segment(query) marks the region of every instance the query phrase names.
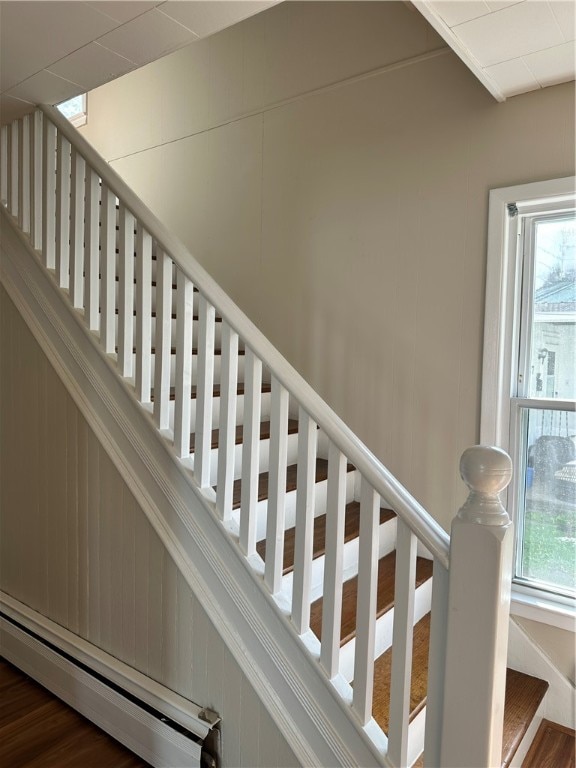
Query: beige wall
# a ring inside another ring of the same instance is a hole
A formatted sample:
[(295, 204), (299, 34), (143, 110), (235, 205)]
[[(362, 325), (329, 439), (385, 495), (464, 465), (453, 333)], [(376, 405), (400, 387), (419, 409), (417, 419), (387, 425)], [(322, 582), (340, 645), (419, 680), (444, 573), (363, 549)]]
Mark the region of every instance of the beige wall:
[[(461, 451), (478, 440), (488, 189), (495, 187), (574, 173), (574, 84), (551, 87), (498, 104), (417, 13), (401, 2), (285, 3), (96, 90), (89, 95), (86, 136), (353, 429), (447, 528), (464, 496), (457, 465)], [(390, 64), (438, 50), (437, 56), (395, 67)]]
[(576, 685), (576, 653), (575, 636), (573, 632), (528, 619), (514, 617), (518, 623), (535, 643), (542, 649), (557, 668), (566, 678)]
[(214, 709), (222, 718), (223, 767), (267, 768), (298, 765), (294, 755), (159, 540), (145, 516), (64, 387), (4, 290), (0, 287), (0, 461), (2, 482), (0, 486), (0, 589), (116, 657), (200, 705)]

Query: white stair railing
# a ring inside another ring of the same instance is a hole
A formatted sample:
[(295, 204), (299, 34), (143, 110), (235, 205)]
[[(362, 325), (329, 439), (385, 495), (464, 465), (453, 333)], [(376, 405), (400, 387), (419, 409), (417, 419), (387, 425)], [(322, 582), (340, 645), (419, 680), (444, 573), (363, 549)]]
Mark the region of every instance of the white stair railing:
[[(290, 615), (295, 631), (309, 641), (313, 521), (322, 505), (327, 513), (322, 632), (316, 648), (321, 668), (349, 703), (356, 718), (396, 766), (411, 763), (409, 709), (415, 592), (414, 577), (418, 541), (434, 560), (425, 762), (435, 766), (452, 738), (444, 694), (444, 679), (450, 660), (446, 658), (446, 634), (454, 631), (456, 617), (450, 616), (448, 590), (449, 536), (295, 371), (182, 246), (147, 209), (123, 181), (54, 108), (43, 106), (37, 112), (2, 128), (0, 139), (1, 200), (33, 245), (91, 331), (98, 335), (104, 353), (116, 364), (119, 375), (132, 380), (138, 400), (144, 405), (151, 402), (156, 425), (172, 439), (176, 457), (193, 461), (194, 477), (228, 530), (236, 534), (240, 550), (252, 563), (263, 524), (266, 540), (264, 583), (270, 594)], [(385, 736), (372, 718), (373, 705), (379, 513), (383, 504), (397, 513), (398, 525), (389, 735)], [(358, 592), (353, 687), (340, 675), (344, 514), (352, 488), (360, 497), (360, 526), (358, 560)], [(261, 464), (260, 425), (263, 408), (263, 380), (271, 388), (268, 490), (264, 524), (258, 487)], [(288, 419), (291, 413), (299, 418), (296, 501), (289, 497), (286, 486)], [(284, 530), (295, 525), (294, 570), (288, 608), (283, 594)], [(316, 458), (328, 459), (326, 492), (316, 490)], [(215, 377), (215, 317), (221, 319), (221, 367)], [(216, 492), (211, 492), (214, 481), (212, 429), (219, 428)], [(241, 461), (236, 464), (236, 425), (243, 426)], [(239, 347), (243, 353), (243, 389), (239, 390)], [(236, 479), (241, 481), (239, 510), (233, 503)], [(503, 672), (504, 658), (489, 658)], [(465, 728), (457, 736), (466, 743)]]

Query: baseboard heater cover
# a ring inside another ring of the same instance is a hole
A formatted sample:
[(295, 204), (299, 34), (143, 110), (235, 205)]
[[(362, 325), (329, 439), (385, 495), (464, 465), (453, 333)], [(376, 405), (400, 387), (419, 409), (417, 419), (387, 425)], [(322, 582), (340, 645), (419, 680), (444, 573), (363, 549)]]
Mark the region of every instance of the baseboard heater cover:
[(215, 727), (201, 729), (205, 734), (203, 738), (185, 729), (179, 724), (129, 694), (123, 694), (115, 684), (110, 684), (98, 673), (93, 672), (26, 627), (18, 623), (13, 617), (0, 612), (0, 653), (8, 661), (38, 682), (104, 731), (156, 768), (216, 768), (219, 764), (219, 730)]

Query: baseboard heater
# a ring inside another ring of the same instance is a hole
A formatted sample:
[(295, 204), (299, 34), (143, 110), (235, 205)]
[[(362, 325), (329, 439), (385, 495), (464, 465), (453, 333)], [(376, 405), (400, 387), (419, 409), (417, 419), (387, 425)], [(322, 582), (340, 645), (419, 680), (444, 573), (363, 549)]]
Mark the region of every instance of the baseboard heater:
[(156, 768), (220, 768), (220, 719), (213, 711), (197, 706), (141, 674), (3, 593), (0, 597), (0, 653), (4, 658), (50, 691), (129, 749)]

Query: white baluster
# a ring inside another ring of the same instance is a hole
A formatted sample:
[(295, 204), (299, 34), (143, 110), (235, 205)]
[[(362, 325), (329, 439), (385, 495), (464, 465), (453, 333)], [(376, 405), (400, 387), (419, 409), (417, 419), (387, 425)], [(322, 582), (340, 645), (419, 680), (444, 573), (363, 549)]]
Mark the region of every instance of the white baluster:
[(193, 312), (194, 293), (193, 285), (183, 272), (177, 270), (177, 301), (176, 350), (175, 405), (174, 428), (174, 439), (177, 455), (182, 458), (187, 458), (190, 454), (191, 422), (191, 402), (192, 356)]
[(42, 199), (43, 203), (42, 220), (42, 246), (45, 266), (50, 269), (55, 269), (55, 237), (56, 215), (56, 127), (46, 118), (43, 122), (42, 167)]
[(354, 684), (353, 707), (362, 725), (366, 725), (372, 717), (372, 710), (375, 646), (376, 607), (378, 579), (379, 522), (380, 512), (380, 498), (365, 478), (361, 480), (359, 549), (358, 591), (356, 625), (356, 640), (354, 662)]
[(159, 429), (167, 429), (169, 425), (170, 379), (171, 349), (172, 288), (172, 269), (173, 263), (170, 257), (158, 247), (156, 257), (157, 261), (156, 278), (157, 282), (156, 293), (156, 328), (155, 351), (154, 402), (154, 416)]
[(197, 402), (195, 432), (194, 473), (197, 481), (202, 488), (210, 485), (210, 469), (211, 447), (214, 368), (215, 310), (200, 293), (199, 304), (198, 364), (197, 387)]
[(8, 204), (8, 190), (9, 168), (9, 161), (8, 140), (9, 126), (5, 125), (0, 128), (0, 202), (7, 206)]
[(105, 352), (109, 354), (114, 352), (116, 344), (115, 333), (116, 254), (116, 217), (115, 196), (103, 182), (101, 188), (100, 223), (101, 271), (101, 334), (100, 339)]
[(18, 203), (19, 217), (19, 225), (24, 233), (30, 233), (30, 177), (31, 173), (30, 162), (30, 115), (25, 115), (19, 122), (19, 145), (20, 149), (19, 160), (19, 199)]
[(311, 572), (313, 556), (313, 544), (317, 439), (317, 425), (301, 407), (300, 407), (298, 425), (298, 449), (297, 492), (293, 588), (292, 621), (298, 633), (303, 634), (309, 629)]
[(439, 560), (435, 557), (433, 568), (430, 632), (427, 693), (426, 698), (426, 711), (424, 761), (425, 768), (433, 768), (440, 765), (442, 721), (444, 690), (444, 682), (446, 659), (446, 632), (448, 616), (448, 598), (449, 572)]
[(342, 576), (345, 512), (346, 492), (346, 458), (332, 442), (329, 447), (326, 528), (326, 548), (322, 616), (322, 630), (320, 663), (331, 680), (339, 671), (342, 601)]
[(152, 248), (152, 240), (150, 235), (139, 222), (137, 231), (136, 268), (136, 391), (138, 399), (143, 403), (149, 403), (151, 398), (151, 324), (152, 268), (151, 264)]
[(35, 249), (39, 251), (42, 249), (42, 218), (43, 206), (42, 199), (43, 183), (42, 179), (43, 163), (42, 159), (43, 151), (43, 114), (37, 109), (33, 115), (31, 137), (32, 160), (31, 164), (32, 180), (32, 193), (31, 230), (32, 244)]
[(85, 289), (84, 295), (85, 309), (85, 322), (90, 330), (97, 330), (99, 326), (99, 279), (100, 269), (99, 246), (99, 208), (100, 186), (98, 176), (91, 168), (86, 167), (85, 182), (85, 212), (84, 255)]
[(445, 768), (471, 768), (475, 766), (499, 766), (501, 761), (513, 547), (513, 526), (497, 495), (510, 483), (512, 468), (510, 457), (502, 450), (485, 446), (476, 446), (465, 451), (460, 461), (460, 474), (471, 491), (468, 499), (452, 523), (450, 552), (449, 595), (442, 743), (440, 764)]
[(280, 591), (283, 569), (284, 536), (285, 528), (285, 509), (287, 458), (287, 435), (289, 396), (288, 392), (273, 376), (272, 381), (271, 408), (270, 447), (269, 480), (267, 514), (265, 581), (272, 595)]
[(236, 408), (238, 380), (238, 336), (224, 320), (222, 326), (220, 389), (220, 412), (218, 446), (218, 465), (216, 506), (221, 518), (225, 521), (229, 519), (232, 513), (236, 433)]
[(56, 204), (56, 276), (59, 286), (68, 289), (69, 283), (70, 233), (70, 177), (71, 167), (70, 142), (58, 131), (57, 140)]
[(240, 547), (247, 556), (251, 556), (256, 551), (256, 536), (259, 475), (260, 425), (261, 409), (262, 377), (262, 363), (247, 346), (245, 353), (244, 402), (241, 499), (240, 536)]
[(397, 520), (397, 532), (394, 612), (390, 703), (389, 745), (388, 754), (394, 765), (407, 765), (408, 755), (408, 741), (410, 706), (410, 695), (413, 637), (417, 540), (409, 528), (402, 520)]
[(10, 190), (9, 209), (12, 215), (17, 218), (18, 214), (19, 182), (19, 177), (18, 173), (19, 165), (19, 131), (18, 120), (14, 120), (11, 124), (10, 129)]
[(118, 301), (118, 363), (121, 375), (129, 379), (133, 374), (134, 320), (134, 217), (121, 202), (119, 212), (119, 278)]
[(72, 147), (71, 156), (71, 181), (70, 238), (70, 276), (69, 285), (71, 301), (74, 308), (79, 308), (83, 307), (84, 289), (84, 206), (85, 184), (85, 161)]

